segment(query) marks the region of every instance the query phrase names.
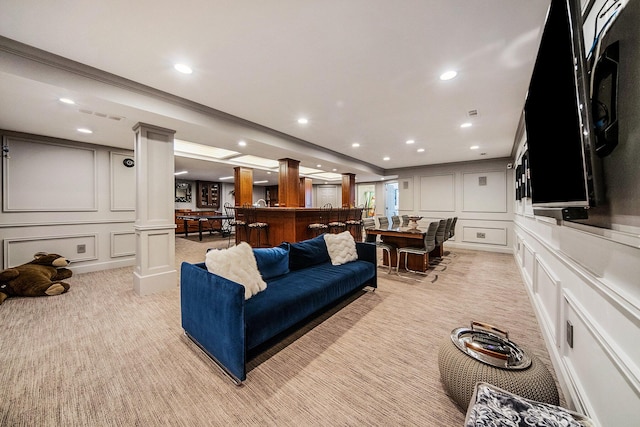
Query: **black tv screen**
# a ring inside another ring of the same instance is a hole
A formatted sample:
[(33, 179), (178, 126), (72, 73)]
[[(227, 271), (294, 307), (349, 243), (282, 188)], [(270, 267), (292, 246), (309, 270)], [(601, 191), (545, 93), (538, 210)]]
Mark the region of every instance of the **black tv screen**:
[(593, 127), (590, 112), (586, 65), (579, 5), (572, 0), (552, 0), (545, 24), (524, 108), (532, 202), (533, 207), (556, 208), (593, 206), (595, 202), (591, 170), (590, 140)]

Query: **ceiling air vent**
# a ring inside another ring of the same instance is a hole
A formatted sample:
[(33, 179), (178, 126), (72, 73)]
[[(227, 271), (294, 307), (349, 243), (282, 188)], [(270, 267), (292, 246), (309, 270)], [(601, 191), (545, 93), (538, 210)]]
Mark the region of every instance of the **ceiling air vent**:
[(471, 110), (468, 111), (468, 116), (470, 117), (474, 117), (478, 115), (478, 111), (475, 109)]

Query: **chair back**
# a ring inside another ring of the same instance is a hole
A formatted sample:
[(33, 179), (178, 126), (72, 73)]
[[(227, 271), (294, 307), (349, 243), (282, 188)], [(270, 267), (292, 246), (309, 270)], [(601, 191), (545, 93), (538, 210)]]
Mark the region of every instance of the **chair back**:
[(375, 223), (375, 219), (371, 217), (368, 217), (363, 219), (363, 227), (365, 230), (368, 229), (375, 229), (376, 224)]
[(445, 241), (449, 239), (450, 235), (451, 223), (452, 225), (453, 218), (447, 218), (446, 221), (444, 239)]
[(401, 221), (400, 217), (396, 215), (393, 215), (392, 218), (392, 228), (396, 228), (400, 227)]
[(381, 229), (385, 229), (389, 228), (389, 221), (387, 217), (385, 216), (377, 216), (380, 226)]
[(430, 252), (436, 248), (436, 232), (439, 226), (439, 222), (431, 222), (428, 227), (427, 231), (424, 238), (424, 244), (426, 252)]
[(439, 221), (439, 223), (438, 227), (436, 231), (436, 245), (439, 246), (443, 244), (445, 240), (445, 238), (446, 220), (444, 219)]
[(450, 238), (455, 236), (455, 228), (457, 221), (458, 217), (454, 217), (452, 221), (452, 223), (450, 229)]
[(243, 210), (245, 218), (245, 220), (247, 224), (251, 224), (256, 223), (257, 219), (257, 213), (256, 206), (253, 205), (249, 203), (245, 203), (242, 210)]
[(235, 214), (236, 214), (235, 207), (229, 202), (225, 202), (224, 205), (224, 212), (227, 217), (229, 217), (228, 221), (230, 225), (235, 225), (235, 219), (236, 221)]
[(409, 215), (405, 215), (407, 214), (401, 216), (402, 220), (402, 227), (408, 227), (409, 223)]

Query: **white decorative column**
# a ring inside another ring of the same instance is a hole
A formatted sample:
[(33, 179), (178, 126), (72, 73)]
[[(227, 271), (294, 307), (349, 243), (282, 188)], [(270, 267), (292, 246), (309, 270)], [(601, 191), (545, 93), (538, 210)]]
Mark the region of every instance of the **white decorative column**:
[(136, 219), (134, 227), (136, 236), (136, 265), (134, 271), (134, 290), (139, 295), (145, 295), (177, 288), (177, 272), (175, 268), (174, 169), (174, 137), (175, 131), (143, 123), (139, 123), (134, 126), (135, 138), (135, 157), (136, 179)]

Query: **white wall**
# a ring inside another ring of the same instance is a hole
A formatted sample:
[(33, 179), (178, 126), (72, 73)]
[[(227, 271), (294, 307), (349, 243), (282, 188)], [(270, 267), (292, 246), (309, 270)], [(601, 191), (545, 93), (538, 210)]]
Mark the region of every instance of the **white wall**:
[[(399, 199), (399, 215), (412, 214), (424, 217), (419, 223), (424, 228), (432, 221), (452, 217), (458, 217), (454, 238), (448, 240), (447, 245), (454, 247), (511, 253), (513, 245), (513, 207), (514, 191), (512, 183), (514, 174), (513, 170), (507, 168), (508, 159), (492, 160), (429, 166), (395, 170), (390, 172), (398, 175)], [(376, 186), (376, 198), (378, 195), (378, 186)], [(383, 203), (378, 199), (377, 206)]]
[[(640, 236), (565, 222), (558, 225), (554, 219), (533, 216), (530, 199), (515, 202), (513, 250), (543, 332), (551, 358), (570, 406), (588, 414), (603, 426), (624, 426), (637, 424), (637, 408), (640, 403), (640, 257)], [(568, 327), (573, 329), (573, 348), (568, 343)], [(518, 158), (524, 150), (524, 139), (520, 144)]]
[(135, 261), (135, 167), (128, 168), (123, 163), (123, 159), (134, 158), (131, 151), (2, 131), (3, 143), (9, 150), (8, 157), (2, 158), (2, 211), (0, 215), (0, 230), (2, 269), (31, 261), (35, 252), (43, 251), (59, 253), (72, 261), (70, 268), (76, 273), (132, 265)]

